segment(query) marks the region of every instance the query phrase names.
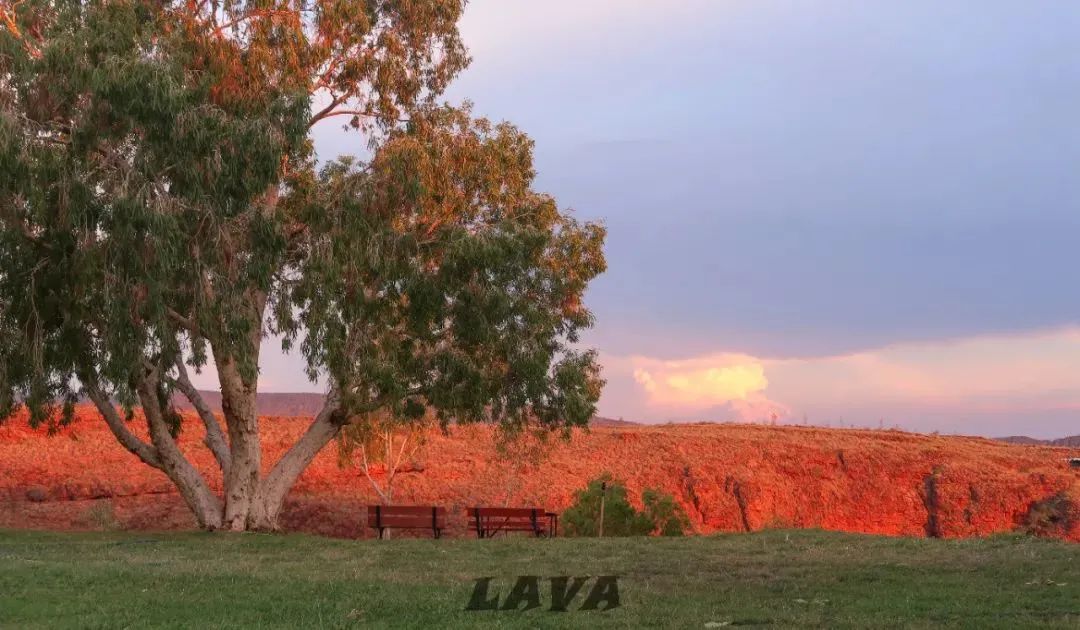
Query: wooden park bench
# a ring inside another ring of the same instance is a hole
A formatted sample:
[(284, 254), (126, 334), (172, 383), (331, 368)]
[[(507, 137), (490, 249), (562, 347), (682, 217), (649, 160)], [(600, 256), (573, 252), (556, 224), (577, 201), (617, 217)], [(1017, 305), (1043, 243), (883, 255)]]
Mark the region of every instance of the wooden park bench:
[(446, 528), (446, 509), (441, 507), (427, 506), (411, 506), (373, 505), (368, 507), (368, 526), (377, 529), (379, 538), (383, 538), (383, 531), (390, 528), (405, 529), (428, 529), (432, 530), (434, 538), (440, 538), (442, 530)]
[(511, 508), (489, 507), (475, 507), (467, 509), (469, 527), (475, 530), (479, 538), (489, 538), (501, 531), (526, 531), (531, 532), (537, 537), (545, 536), (554, 537), (557, 533), (558, 517), (556, 513), (546, 511), (540, 508)]

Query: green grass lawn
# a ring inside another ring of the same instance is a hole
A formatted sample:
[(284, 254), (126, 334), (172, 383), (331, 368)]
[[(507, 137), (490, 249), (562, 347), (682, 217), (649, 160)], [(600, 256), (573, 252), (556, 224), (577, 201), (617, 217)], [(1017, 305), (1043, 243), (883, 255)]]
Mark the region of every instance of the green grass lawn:
[[(891, 538), (809, 531), (782, 531), (673, 539), (538, 539), (345, 541), (298, 535), (235, 535), (192, 533), (120, 533), (76, 534), (0, 531), (0, 627), (76, 627), (81, 628), (216, 627), (650, 627), (695, 628), (755, 625), (841, 627), (1078, 627), (1080, 621), (1080, 545), (1018, 537), (957, 541)], [(577, 611), (593, 584), (589, 580), (566, 612), (550, 612), (550, 576), (617, 575), (621, 606), (607, 611)], [(517, 575), (540, 575), (541, 607), (527, 611), (465, 611), (477, 577), (493, 576), (492, 589), (506, 597)]]

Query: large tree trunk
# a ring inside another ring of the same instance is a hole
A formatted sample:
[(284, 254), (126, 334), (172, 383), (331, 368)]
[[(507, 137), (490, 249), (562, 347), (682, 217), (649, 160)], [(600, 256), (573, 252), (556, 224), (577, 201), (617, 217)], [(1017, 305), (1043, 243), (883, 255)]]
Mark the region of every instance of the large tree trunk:
[[(207, 429), (207, 444), (224, 473), (224, 502), (211, 490), (204, 477), (183, 454), (170, 431), (165, 412), (171, 406), (159, 396), (160, 371), (149, 365), (140, 373), (136, 387), (150, 437), (149, 444), (130, 431), (107, 394), (99, 387), (93, 373), (79, 374), (86, 391), (120, 444), (145, 463), (164, 472), (176, 487), (195, 517), (200, 528), (210, 530), (225, 529), (236, 531), (279, 529), (278, 518), (286, 495), (313, 459), (340, 431), (342, 423), (338, 415), (339, 404), (336, 392), (331, 391), (323, 408), (300, 439), (282, 457), (264, 479), (260, 473), (261, 457), (255, 381), (242, 378), (236, 362), (227, 357), (216, 360), (222, 388), (223, 410), (229, 434), (228, 453), (223, 452), (224, 440), (210, 410), (197, 407)], [(180, 377), (191, 392), (181, 386), (181, 390), (205, 404), (186, 378)]]
[(314, 458), (341, 430), (337, 395), (331, 391), (323, 408), (300, 439), (282, 457), (264, 479), (259, 476), (260, 446), (255, 404), (232, 408), (234, 419), (250, 417), (252, 430), (230, 431), (232, 445), (242, 441), (241, 448), (232, 447), (230, 472), (238, 468), (235, 462), (245, 461), (239, 468), (252, 471), (240, 478), (230, 474), (225, 477), (225, 505), (210, 488), (202, 474), (186, 458), (170, 433), (164, 414), (167, 405), (157, 396), (157, 375), (149, 371), (136, 385), (151, 440), (149, 445), (129, 430), (112, 402), (89, 376), (83, 378), (87, 393), (120, 443), (145, 463), (164, 472), (177, 488), (202, 529), (241, 531), (255, 530), (270, 531), (279, 529), (278, 518), (287, 493)]
[(228, 472), (224, 478), (224, 491), (225, 503), (224, 526), (234, 531), (242, 531), (254, 527), (249, 515), (257, 501), (261, 471), (261, 448), (256, 401), (257, 388), (255, 383), (243, 378), (235, 361), (230, 356), (216, 359), (222, 395), (222, 408), (229, 436), (230, 464)]
[[(222, 409), (229, 438), (229, 465), (224, 474), (224, 526), (235, 532), (259, 527), (252, 513), (259, 500), (261, 473), (261, 444), (256, 401), (257, 391), (257, 366), (252, 370), (242, 370), (228, 344), (217, 344), (211, 341), (222, 397)], [(232, 343), (247, 343), (244, 359), (254, 366), (258, 365), (263, 332), (262, 324), (268, 295), (263, 291), (253, 288), (245, 293), (252, 323), (257, 323), (246, 336)], [(276, 199), (276, 186), (268, 193), (272, 198), (266, 208), (272, 208)]]

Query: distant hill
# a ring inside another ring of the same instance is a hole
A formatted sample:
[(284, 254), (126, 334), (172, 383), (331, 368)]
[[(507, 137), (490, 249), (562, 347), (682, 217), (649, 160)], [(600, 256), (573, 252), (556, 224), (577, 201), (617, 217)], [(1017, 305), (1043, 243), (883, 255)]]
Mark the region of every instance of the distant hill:
[(1012, 444), (1023, 445), (1044, 445), (1045, 441), (1025, 436), (1008, 436), (996, 438), (997, 440)]
[(1080, 434), (1066, 437), (1048, 440), (1037, 439), (1025, 436), (1012, 436), (997, 438), (998, 440), (1013, 444), (1045, 446), (1070, 447), (1075, 448), (1080, 446)]
[(594, 427), (631, 427), (642, 426), (640, 423), (618, 419), (607, 418), (598, 416), (594, 416), (590, 421), (590, 425)]
[[(257, 408), (259, 416), (278, 417), (314, 416), (321, 410), (325, 396), (318, 393), (267, 393), (259, 392), (257, 396)], [(595, 416), (590, 424), (595, 427), (626, 427), (639, 426), (638, 423), (617, 419)], [(221, 396), (219, 391), (199, 391), (213, 411), (221, 413)], [(194, 410), (189, 401), (184, 397), (178, 395), (175, 400), (176, 407), (181, 410)]]
[[(259, 392), (257, 398), (256, 403), (258, 414), (262, 416), (313, 416), (321, 410), (325, 396), (318, 393), (267, 393)], [(221, 413), (221, 394), (217, 391), (199, 391), (213, 411)], [(189, 401), (181, 395), (177, 395), (174, 401), (178, 409), (185, 410), (193, 410)]]

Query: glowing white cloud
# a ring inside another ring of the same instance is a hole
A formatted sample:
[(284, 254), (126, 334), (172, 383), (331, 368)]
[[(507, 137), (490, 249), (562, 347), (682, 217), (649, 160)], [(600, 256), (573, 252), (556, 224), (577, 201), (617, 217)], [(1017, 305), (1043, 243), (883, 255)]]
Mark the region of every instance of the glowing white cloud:
[(769, 419), (854, 422), (868, 426), (884, 421), (903, 425), (913, 414), (1017, 414), (1018, 419), (1031, 411), (1080, 409), (1080, 329), (1065, 329), (1022, 335), (1000, 335), (921, 343), (906, 343), (845, 355), (782, 359), (723, 353), (673, 361), (640, 356), (603, 358), (609, 381), (601, 413), (646, 420), (685, 419), (765, 421)]
[(764, 365), (755, 358), (743, 355), (727, 354), (685, 361), (664, 361), (635, 356), (631, 360), (634, 381), (646, 392), (649, 405), (654, 406), (689, 410), (702, 409), (732, 404), (733, 414), (742, 417), (744, 413), (734, 410), (735, 402), (744, 411), (754, 408), (754, 404), (766, 400), (762, 393), (768, 386)]

